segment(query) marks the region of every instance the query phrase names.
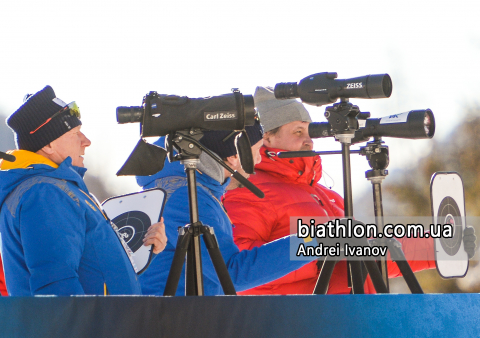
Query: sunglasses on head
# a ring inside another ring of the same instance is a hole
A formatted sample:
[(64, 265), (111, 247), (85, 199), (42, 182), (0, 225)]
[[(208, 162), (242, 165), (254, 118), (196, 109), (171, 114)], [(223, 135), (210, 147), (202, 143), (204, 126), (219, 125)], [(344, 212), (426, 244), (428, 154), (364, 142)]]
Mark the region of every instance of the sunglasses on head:
[(68, 111), (71, 116), (76, 116), (79, 120), (81, 117), (79, 108), (77, 105), (75, 101), (73, 101), (64, 107), (49, 118), (38, 127), (34, 130), (30, 132), (30, 134), (34, 134), (36, 132), (42, 127), (51, 121), (53, 118), (66, 111)]

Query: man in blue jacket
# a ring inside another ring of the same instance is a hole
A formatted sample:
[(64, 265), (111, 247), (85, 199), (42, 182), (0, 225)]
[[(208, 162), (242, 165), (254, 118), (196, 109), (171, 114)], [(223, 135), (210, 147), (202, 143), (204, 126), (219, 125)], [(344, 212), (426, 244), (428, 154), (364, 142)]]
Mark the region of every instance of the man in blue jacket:
[[(43, 294), (66, 295), (141, 294), (141, 289), (123, 242), (93, 196), (89, 194), (83, 179), (86, 170), (83, 164), (83, 154), (91, 142), (81, 131), (80, 112), (74, 101), (68, 105), (56, 97), (52, 88), (47, 86), (42, 90), (27, 98), (26, 102), (7, 119), (7, 124), (15, 132), (18, 149), (10, 153), (16, 156), (16, 161), (12, 163), (4, 161), (0, 163), (0, 231), (2, 235), (4, 268), (8, 293), (12, 296), (26, 296)], [(152, 225), (146, 236), (145, 245), (155, 245), (155, 254), (163, 249), (166, 243), (164, 226), (162, 222)]]
[[(197, 186), (199, 219), (203, 224), (213, 227), (223, 257), (234, 285), (237, 291), (245, 290), (279, 278), (291, 272), (308, 263), (308, 261), (300, 261), (290, 260), (289, 237), (285, 237), (274, 242), (249, 250), (240, 251), (233, 241), (232, 225), (220, 201), (222, 196), (227, 189), (233, 189), (239, 186), (239, 182), (230, 177), (230, 173), (217, 163), (210, 160), (208, 156), (202, 153), (196, 176)], [(183, 226), (190, 223), (188, 191), (185, 171), (183, 166), (178, 162), (171, 163), (166, 161), (163, 170), (152, 176), (137, 177), (137, 183), (147, 189), (157, 187), (164, 188), (168, 192), (168, 197), (163, 214), (166, 222), (166, 233), (169, 240), (164, 252), (153, 261), (147, 271), (139, 277), (143, 294), (159, 295), (163, 294), (177, 243), (178, 227)], [(233, 137), (225, 139), (231, 131), (206, 131), (200, 142), (219, 156), (230, 167), (247, 176), (241, 168)], [(204, 295), (222, 295), (223, 291), (204, 243), (201, 240), (201, 244), (204, 290)], [(255, 126), (245, 127), (251, 143), (255, 165), (260, 161), (259, 149), (262, 145), (262, 130), (260, 124), (256, 122)], [(185, 295), (185, 269), (183, 269), (176, 295)], [(155, 144), (160, 145), (164, 144), (164, 138), (160, 138)], [(257, 197), (252, 194), (252, 199)]]

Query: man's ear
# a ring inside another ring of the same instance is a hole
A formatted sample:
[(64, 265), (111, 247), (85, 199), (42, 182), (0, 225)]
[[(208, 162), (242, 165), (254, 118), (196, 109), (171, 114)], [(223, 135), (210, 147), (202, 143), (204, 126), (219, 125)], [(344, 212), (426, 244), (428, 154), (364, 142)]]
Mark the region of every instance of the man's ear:
[(263, 136), (263, 144), (268, 147), (272, 146), (271, 145), (271, 143), (270, 139), (272, 135), (268, 132), (265, 132)]
[(232, 168), (237, 168), (240, 164), (240, 160), (238, 154), (235, 155), (231, 156), (230, 156), (225, 159), (225, 162)]
[(54, 150), (52, 146), (50, 145), (52, 144), (47, 144), (47, 145), (40, 149), (39, 152), (42, 152), (48, 155), (52, 155), (54, 152)]

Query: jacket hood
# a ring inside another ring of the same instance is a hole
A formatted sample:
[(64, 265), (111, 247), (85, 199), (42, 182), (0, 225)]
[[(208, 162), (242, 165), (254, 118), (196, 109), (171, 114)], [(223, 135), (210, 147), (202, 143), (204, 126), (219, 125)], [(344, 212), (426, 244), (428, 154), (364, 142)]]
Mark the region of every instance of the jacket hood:
[[(152, 188), (156, 180), (159, 179), (174, 176), (186, 177), (185, 169), (183, 165), (178, 161), (171, 162), (167, 159), (165, 159), (164, 168), (160, 171), (153, 175), (149, 176), (137, 176), (136, 179), (138, 185), (144, 188)], [(216, 197), (219, 198), (223, 195), (230, 181), (230, 177), (222, 183), (221, 183), (206, 174), (202, 173), (201, 171), (197, 170), (196, 174), (196, 178), (197, 182), (206, 187), (209, 188)], [(165, 139), (163, 136), (153, 143), (158, 146), (164, 147)]]
[(15, 150), (17, 151), (8, 152), (16, 157), (16, 162), (0, 161), (0, 206), (4, 202), (8, 195), (21, 183), (30, 177), (39, 176), (49, 177), (71, 181), (88, 194), (88, 190), (83, 180), (83, 177), (87, 169), (79, 167), (72, 166), (72, 161), (69, 156), (59, 165), (42, 156), (32, 152), (24, 150)]
[(285, 150), (266, 147), (265, 145), (260, 150), (262, 161), (254, 167), (258, 170), (268, 171), (272, 175), (284, 178), (288, 180), (311, 185), (316, 183), (322, 178), (322, 172), (321, 159), (318, 155), (313, 157), (284, 158), (280, 158), (275, 154), (278, 152), (285, 151)]

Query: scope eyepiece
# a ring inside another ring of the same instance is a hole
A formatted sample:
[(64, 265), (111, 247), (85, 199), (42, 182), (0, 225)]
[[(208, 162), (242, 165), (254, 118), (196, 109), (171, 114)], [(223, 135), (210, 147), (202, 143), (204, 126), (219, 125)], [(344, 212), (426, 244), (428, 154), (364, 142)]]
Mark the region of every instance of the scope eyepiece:
[(124, 106), (121, 106), (116, 108), (117, 121), (119, 124), (130, 123), (142, 122), (144, 108), (139, 106), (132, 106), (128, 107)]
[(253, 95), (243, 95), (244, 103), (244, 110), (245, 120), (244, 122), (245, 126), (251, 126), (255, 124), (255, 120), (257, 116), (257, 112), (255, 108), (255, 105)]
[(311, 122), (308, 127), (308, 131), (310, 138), (321, 138), (325, 137), (334, 136), (331, 129), (330, 123), (326, 122)]
[(276, 84), (274, 90), (274, 94), (276, 99), (292, 99), (297, 98), (299, 97), (297, 89), (297, 83), (295, 82), (289, 82), (285, 83), (280, 83)]

